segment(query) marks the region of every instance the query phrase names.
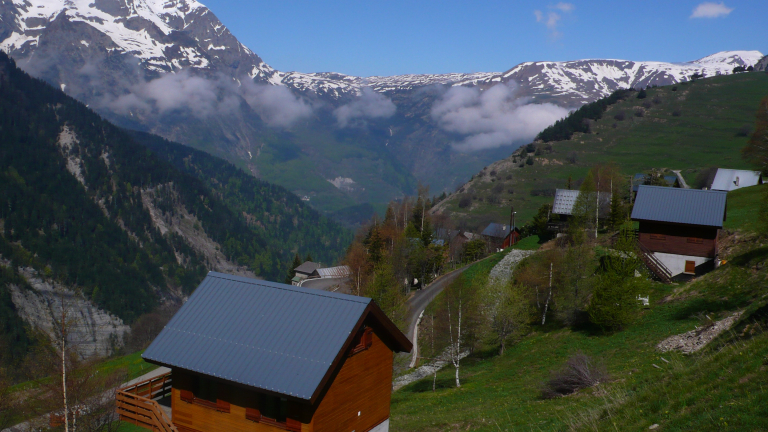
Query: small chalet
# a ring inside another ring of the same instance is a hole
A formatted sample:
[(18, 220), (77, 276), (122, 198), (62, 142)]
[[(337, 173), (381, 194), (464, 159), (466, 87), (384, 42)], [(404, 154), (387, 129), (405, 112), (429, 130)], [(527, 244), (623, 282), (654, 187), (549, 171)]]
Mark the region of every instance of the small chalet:
[(490, 223), (482, 232), (481, 235), (485, 238), (489, 245), (489, 248), (493, 251), (506, 248), (517, 243), (520, 239), (520, 232), (518, 228), (513, 226), (510, 229), (510, 225), (494, 223)]
[(352, 273), (350, 268), (344, 264), (343, 266), (339, 266), (326, 268), (318, 268), (313, 271), (309, 276), (309, 278), (320, 278), (324, 279), (335, 278), (345, 278), (350, 277)]
[[(412, 344), (371, 299), (211, 272), (143, 354), (146, 361), (170, 368), (171, 422), (178, 432), (247, 432), (288, 430), (297, 432), (388, 431), (393, 367), (393, 352), (410, 352)], [(118, 411), (123, 419), (135, 423), (125, 407), (118, 398)]]
[(644, 256), (651, 259), (649, 267), (664, 280), (680, 276), (701, 274), (716, 267), (718, 252), (718, 236), (726, 217), (726, 192), (718, 191), (674, 188), (643, 185), (639, 187), (631, 218), (639, 223), (638, 243)]
[(725, 169), (718, 169), (710, 186), (710, 190), (730, 191), (745, 187), (758, 185), (763, 183), (762, 174), (760, 171)]
[(294, 269), (295, 275), (292, 279), (292, 285), (300, 285), (301, 281), (311, 276), (317, 269), (321, 267), (320, 263), (315, 263), (310, 261), (306, 261)]

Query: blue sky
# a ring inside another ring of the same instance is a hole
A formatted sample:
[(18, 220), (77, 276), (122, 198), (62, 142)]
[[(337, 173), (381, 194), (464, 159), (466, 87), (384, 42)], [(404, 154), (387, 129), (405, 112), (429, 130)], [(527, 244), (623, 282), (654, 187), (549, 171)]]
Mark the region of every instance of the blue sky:
[(213, 11), (238, 39), (275, 68), (285, 71), (320, 72), (332, 71), (361, 76), (425, 73), (504, 71), (523, 61), (553, 60), (557, 61), (587, 58), (616, 58), (633, 60), (684, 61), (693, 60), (722, 50), (757, 50), (768, 54), (765, 20), (768, 15), (768, 0), (709, 2), (676, 0), (656, 1), (583, 1), (559, 2), (476, 0), (472, 1), (364, 0), (307, 1), (303, 0), (200, 0)]

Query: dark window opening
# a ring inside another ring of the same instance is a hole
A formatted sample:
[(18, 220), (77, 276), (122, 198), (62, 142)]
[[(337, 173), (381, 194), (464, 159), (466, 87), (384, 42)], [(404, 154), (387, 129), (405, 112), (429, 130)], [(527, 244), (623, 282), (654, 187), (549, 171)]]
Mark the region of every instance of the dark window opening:
[(285, 422), (287, 418), (287, 400), (279, 397), (262, 394), (260, 395), (259, 406), (262, 417), (266, 417), (274, 420), (278, 422)]
[(211, 380), (196, 375), (193, 379), (193, 393), (196, 399), (200, 399), (209, 402), (216, 403), (218, 399), (218, 384)]
[(180, 390), (180, 397), (182, 401), (188, 402), (227, 413), (230, 413), (230, 405), (227, 401), (220, 399), (222, 391), (221, 386), (215, 381), (197, 375), (192, 377), (192, 390)]

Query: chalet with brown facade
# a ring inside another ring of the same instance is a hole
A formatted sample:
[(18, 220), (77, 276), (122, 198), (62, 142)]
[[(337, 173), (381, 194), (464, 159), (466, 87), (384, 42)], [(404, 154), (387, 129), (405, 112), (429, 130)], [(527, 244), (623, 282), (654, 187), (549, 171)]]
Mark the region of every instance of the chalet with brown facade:
[(639, 222), (638, 242), (642, 253), (654, 261), (649, 267), (658, 266), (661, 273), (669, 279), (701, 274), (717, 266), (719, 233), (726, 218), (726, 202), (727, 192), (721, 191), (686, 189), (641, 185), (639, 189), (632, 213), (632, 220)]
[[(278, 431), (313, 432), (333, 431), (388, 432), (393, 368), (393, 352), (410, 352), (412, 344), (371, 299), (211, 272), (143, 354), (145, 360), (171, 369), (169, 389), (172, 427), (164, 430), (184, 432)], [(139, 424), (141, 419), (132, 421), (140, 410), (117, 404), (122, 419)]]
[(486, 239), (490, 251), (495, 251), (503, 249), (515, 244), (520, 240), (520, 230), (516, 227), (505, 224), (491, 223), (482, 231), (481, 235)]

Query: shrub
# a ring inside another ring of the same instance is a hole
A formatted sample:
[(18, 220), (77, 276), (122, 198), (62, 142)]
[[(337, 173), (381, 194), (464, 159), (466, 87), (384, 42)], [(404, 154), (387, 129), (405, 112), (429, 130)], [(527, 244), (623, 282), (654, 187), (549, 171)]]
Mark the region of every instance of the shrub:
[(568, 162), (572, 164), (576, 164), (578, 160), (577, 152), (573, 151), (568, 155)]
[(646, 101), (642, 103), (642, 107), (646, 109), (647, 109), (651, 108), (652, 104), (651, 102), (647, 101)]
[(490, 195), (484, 199), (489, 204), (500, 204), (501, 200), (500, 199), (497, 195)]
[(496, 170), (492, 170), (490, 173), (490, 177), (491, 175), (492, 177), (497, 175), (497, 171)]
[(545, 382), (542, 391), (542, 397), (546, 399), (550, 399), (571, 394), (582, 389), (592, 387), (609, 380), (609, 376), (604, 366), (594, 360), (589, 356), (580, 352), (569, 358), (563, 368), (557, 371), (552, 371), (549, 380)]
[(750, 125), (742, 125), (744, 126), (740, 127), (736, 133), (737, 138), (738, 137), (746, 137), (752, 134), (752, 126)]
[(621, 121), (625, 120), (625, 112), (623, 111), (619, 111), (614, 117), (615, 120)]
[(512, 174), (508, 174), (505, 178), (507, 179), (505, 180), (511, 180), (513, 178)]
[(533, 165), (534, 163), (533, 157), (530, 156), (527, 158), (525, 163), (528, 165)]
[(536, 145), (533, 143), (529, 143), (526, 147), (526, 152), (528, 153), (532, 153), (536, 151)]
[(638, 92), (637, 99), (645, 99), (647, 96), (646, 90), (644, 89), (642, 89)]
[(621, 330), (634, 321), (640, 310), (637, 298), (637, 281), (633, 278), (622, 278), (616, 275), (607, 274), (594, 277), (593, 292), (588, 309), (590, 321), (604, 329), (610, 331)]
[(657, 96), (653, 98), (653, 103), (658, 105), (662, 103), (662, 101), (660, 97)]
[(637, 109), (634, 113), (635, 116), (638, 117), (644, 117), (644, 111), (641, 109)]
[(677, 86), (673, 86), (671, 90), (674, 92), (677, 91)]
[(676, 117), (680, 117), (682, 113), (680, 109), (679, 109), (672, 111), (672, 115)]
[(504, 188), (504, 185), (500, 183), (499, 183), (492, 188), (492, 192), (495, 194), (498, 194), (502, 192)]
[(466, 208), (470, 206), (472, 201), (472, 197), (470, 195), (466, 194), (459, 199), (459, 203), (458, 204), (459, 208)]

